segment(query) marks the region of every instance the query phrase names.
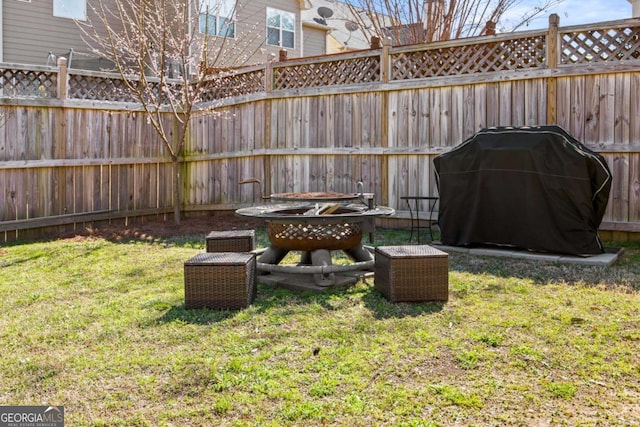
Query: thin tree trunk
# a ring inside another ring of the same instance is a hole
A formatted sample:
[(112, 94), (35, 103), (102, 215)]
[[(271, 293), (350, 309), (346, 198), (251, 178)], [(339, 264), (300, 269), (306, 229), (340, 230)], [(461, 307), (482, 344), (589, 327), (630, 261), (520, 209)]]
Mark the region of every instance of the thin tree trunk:
[(180, 165), (179, 156), (175, 155), (177, 156), (172, 156), (173, 182), (173, 197), (174, 215), (174, 219), (176, 226), (180, 225), (181, 206), (182, 196), (181, 198), (182, 181), (182, 177), (180, 171)]

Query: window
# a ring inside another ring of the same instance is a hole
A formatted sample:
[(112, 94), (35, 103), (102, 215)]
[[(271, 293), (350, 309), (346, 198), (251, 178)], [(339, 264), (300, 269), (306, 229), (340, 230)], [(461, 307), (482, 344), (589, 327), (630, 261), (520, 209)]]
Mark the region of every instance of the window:
[(86, 0), (53, 0), (53, 16), (81, 20), (86, 20)]
[(202, 7), (199, 17), (199, 22), (200, 32), (211, 35), (215, 35), (223, 37), (231, 38), (235, 37), (235, 0), (203, 0)]
[(267, 8), (267, 44), (270, 45), (288, 48), (294, 48), (295, 30), (295, 14), (293, 13), (270, 8)]

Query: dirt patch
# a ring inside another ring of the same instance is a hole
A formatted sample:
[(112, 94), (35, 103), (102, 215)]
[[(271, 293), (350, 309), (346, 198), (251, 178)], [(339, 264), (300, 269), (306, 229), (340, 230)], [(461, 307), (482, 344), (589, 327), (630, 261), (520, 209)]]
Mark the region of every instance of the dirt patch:
[(83, 229), (70, 232), (63, 232), (57, 237), (66, 239), (81, 240), (96, 238), (103, 238), (115, 241), (131, 240), (140, 239), (144, 240), (175, 237), (200, 234), (205, 236), (212, 231), (254, 229), (265, 226), (263, 221), (242, 218), (230, 213), (220, 213), (222, 214), (185, 217), (181, 218), (180, 224), (176, 225), (172, 217), (167, 218), (161, 217), (148, 217), (114, 221), (108, 223), (89, 226)]

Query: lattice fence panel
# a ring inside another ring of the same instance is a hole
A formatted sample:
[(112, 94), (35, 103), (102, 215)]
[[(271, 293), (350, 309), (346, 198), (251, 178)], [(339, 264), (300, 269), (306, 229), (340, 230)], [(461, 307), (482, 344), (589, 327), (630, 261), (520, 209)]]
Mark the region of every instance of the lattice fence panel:
[(245, 73), (222, 74), (224, 75), (210, 77), (205, 84), (201, 101), (205, 102), (217, 100), (235, 96), (261, 92), (265, 91), (265, 70), (257, 70)]
[(124, 82), (120, 78), (115, 78), (95, 76), (91, 76), (76, 74), (69, 74), (68, 97), (72, 99), (95, 100), (121, 102), (136, 102), (137, 100), (128, 90)]
[(398, 53), (392, 55), (392, 63), (391, 80), (400, 80), (491, 72), (543, 67), (545, 63), (546, 41), (544, 36), (537, 36), (497, 42), (424, 49), (425, 50)]
[(640, 27), (622, 27), (624, 28), (601, 29), (585, 31), (566, 32), (561, 34), (561, 64), (568, 64), (631, 60), (640, 59)]
[(284, 67), (278, 67), (274, 69), (274, 89), (279, 90), (350, 84), (367, 83), (380, 80), (381, 67), (379, 56), (373, 57), (345, 58), (332, 61), (315, 63), (308, 63), (296, 65), (288, 65)]
[(36, 97), (55, 98), (57, 95), (57, 73), (49, 71), (18, 69), (0, 68), (0, 92), (1, 96), (16, 97)]

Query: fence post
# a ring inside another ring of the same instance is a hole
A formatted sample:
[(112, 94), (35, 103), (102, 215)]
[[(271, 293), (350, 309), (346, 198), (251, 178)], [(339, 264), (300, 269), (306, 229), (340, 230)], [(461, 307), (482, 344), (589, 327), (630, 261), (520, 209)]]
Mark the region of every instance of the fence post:
[[(559, 17), (556, 13), (549, 16), (549, 27), (546, 44), (546, 53), (547, 69), (556, 69), (559, 64), (559, 49), (560, 45), (559, 32)], [(557, 78), (552, 76), (547, 79), (547, 124), (553, 124), (557, 123)]]
[[(380, 103), (381, 137), (381, 147), (389, 147), (389, 90), (382, 90)], [(390, 50), (392, 46), (392, 42), (390, 38), (385, 38), (383, 41), (380, 62), (381, 60), (381, 84), (389, 83), (391, 70), (391, 61)], [(384, 205), (389, 205), (389, 156), (383, 156), (381, 164), (381, 192), (378, 201)]]
[(381, 82), (385, 83), (389, 82), (390, 78), (391, 68), (391, 62), (390, 51), (392, 44), (391, 38), (385, 38), (383, 41), (380, 62), (381, 60)]
[(57, 95), (58, 99), (62, 99), (63, 100), (67, 98), (67, 86), (68, 76), (67, 59), (63, 57), (57, 59), (57, 65), (59, 69), (57, 81)]
[(264, 89), (267, 95), (271, 93), (273, 89), (273, 61), (267, 61), (266, 65), (265, 66), (265, 73), (264, 78), (265, 80), (264, 85)]
[[(271, 136), (272, 130), (272, 102), (271, 94), (274, 88), (274, 69), (275, 55), (268, 58), (265, 68), (265, 93), (264, 118), (263, 129), (264, 133), (263, 142), (263, 148), (269, 150), (272, 146)], [(270, 194), (271, 184), (271, 156), (264, 156), (262, 160), (263, 164), (262, 189), (266, 191), (267, 194)]]
[(547, 53), (546, 57), (547, 63), (547, 67), (551, 69), (557, 68), (559, 63), (559, 46), (560, 42), (559, 37), (559, 23), (560, 19), (557, 14), (551, 14), (549, 17), (549, 31), (548, 31), (546, 47)]

